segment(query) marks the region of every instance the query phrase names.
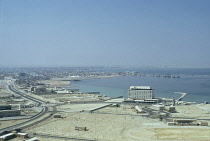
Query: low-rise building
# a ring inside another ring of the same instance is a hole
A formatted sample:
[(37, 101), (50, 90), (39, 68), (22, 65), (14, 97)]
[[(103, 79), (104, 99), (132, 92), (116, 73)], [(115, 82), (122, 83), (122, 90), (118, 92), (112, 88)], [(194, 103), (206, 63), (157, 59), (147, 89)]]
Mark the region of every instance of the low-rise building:
[(166, 110), (170, 112), (176, 112), (176, 110), (175, 106), (165, 106), (165, 110)]
[(0, 105), (0, 110), (11, 110), (11, 105)]
[(31, 90), (32, 93), (38, 94), (47, 93), (47, 89), (44, 87), (37, 87), (39, 88), (35, 87), (32, 87)]
[(19, 116), (21, 115), (21, 111), (19, 110), (0, 110), (0, 118), (5, 117)]
[(75, 93), (79, 93), (79, 89), (63, 89), (59, 90), (54, 91), (59, 94), (66, 94)]
[(35, 137), (34, 137), (32, 138), (31, 138), (25, 141), (39, 141), (39, 139)]
[(165, 106), (163, 105), (152, 105), (154, 109), (160, 111), (164, 110)]
[(0, 141), (6, 141), (12, 139), (16, 137), (15, 133), (10, 133), (0, 136)]
[(61, 114), (54, 114), (53, 117), (56, 118), (61, 118), (62, 117)]
[(208, 126), (208, 122), (200, 122), (200, 124), (199, 122), (200, 126)]
[(173, 121), (172, 122), (168, 122), (168, 125), (171, 126), (200, 126), (198, 125), (203, 126), (208, 126), (208, 124), (206, 123), (198, 123), (196, 119), (173, 119)]
[(24, 139), (28, 138), (28, 133), (16, 133), (16, 136), (20, 138)]

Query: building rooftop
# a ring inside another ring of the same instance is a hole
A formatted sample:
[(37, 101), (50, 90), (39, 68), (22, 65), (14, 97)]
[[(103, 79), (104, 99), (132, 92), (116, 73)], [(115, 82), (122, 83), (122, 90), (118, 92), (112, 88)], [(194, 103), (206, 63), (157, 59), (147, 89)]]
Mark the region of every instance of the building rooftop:
[(146, 89), (144, 90), (152, 89), (151, 86), (130, 86), (130, 88), (131, 90), (136, 89), (142, 90), (143, 88), (143, 90)]

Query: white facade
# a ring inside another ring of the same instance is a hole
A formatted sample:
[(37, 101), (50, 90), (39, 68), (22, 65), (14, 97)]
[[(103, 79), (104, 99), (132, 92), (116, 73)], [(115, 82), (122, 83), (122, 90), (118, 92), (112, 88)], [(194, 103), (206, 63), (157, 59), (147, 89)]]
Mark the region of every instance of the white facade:
[(154, 98), (154, 94), (153, 89), (149, 86), (130, 86), (130, 88), (128, 92), (128, 97), (132, 99), (152, 99)]

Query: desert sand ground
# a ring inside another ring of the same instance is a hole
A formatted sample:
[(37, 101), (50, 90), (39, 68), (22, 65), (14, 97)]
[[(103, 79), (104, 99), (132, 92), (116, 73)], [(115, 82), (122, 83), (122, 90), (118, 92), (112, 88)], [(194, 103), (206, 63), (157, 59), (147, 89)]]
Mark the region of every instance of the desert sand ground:
[(40, 96), (50, 101), (54, 101), (59, 103), (60, 102), (67, 102), (82, 101), (96, 101), (100, 99), (101, 99), (103, 98), (98, 95), (90, 94), (52, 94), (50, 95), (42, 95)]
[[(189, 118), (204, 119), (210, 119), (210, 104), (197, 104), (193, 105), (181, 106), (176, 106), (177, 113), (173, 113), (172, 112), (171, 117), (176, 117)], [(209, 112), (208, 110), (209, 108)]]
[(63, 86), (68, 86), (70, 83), (70, 81), (63, 81), (58, 79), (54, 79), (52, 80), (48, 80), (42, 81), (42, 83), (47, 84), (51, 85), (50, 86), (50, 87)]
[(5, 82), (1, 80), (0, 81), (0, 98), (4, 97), (8, 97), (12, 95), (10, 91), (8, 90)]
[[(72, 104), (68, 105), (58, 106), (59, 113), (64, 117), (62, 118), (50, 118), (49, 120), (42, 123), (27, 130), (27, 132), (32, 133), (57, 136), (72, 137), (82, 139), (87, 139), (107, 141), (123, 141), (121, 140), (130, 141), (150, 141), (155, 140), (172, 141), (170, 140), (179, 141), (183, 140), (188, 141), (206, 141), (210, 139), (210, 127), (194, 126), (169, 126), (165, 123), (160, 121), (159, 119), (155, 119), (143, 116), (139, 116), (127, 105), (122, 106), (118, 108), (116, 107), (107, 107), (99, 110), (93, 113), (83, 112), (77, 112), (80, 110), (87, 110), (91, 108), (99, 106), (100, 105), (88, 104)], [(203, 110), (198, 108), (192, 109), (195, 107), (187, 105), (189, 106), (178, 107), (178, 111), (185, 111), (187, 107), (193, 110), (194, 116), (197, 113), (202, 113)], [(75, 130), (75, 126), (83, 127), (87, 127), (88, 131), (81, 131)], [(47, 138), (39, 137), (40, 139), (52, 141), (51, 138)], [(62, 141), (62, 139), (53, 139), (56, 141)], [(180, 112), (180, 116), (184, 113)], [(129, 114), (127, 115), (121, 115), (123, 114)], [(192, 115), (189, 115), (190, 118)], [(177, 116), (179, 116), (176, 112)]]

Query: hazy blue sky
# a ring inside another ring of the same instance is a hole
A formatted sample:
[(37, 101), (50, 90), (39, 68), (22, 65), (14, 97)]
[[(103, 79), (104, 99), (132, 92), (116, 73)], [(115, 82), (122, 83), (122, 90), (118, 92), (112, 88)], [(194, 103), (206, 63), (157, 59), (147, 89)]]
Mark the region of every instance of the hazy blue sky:
[(193, 67), (210, 67), (210, 0), (0, 0), (0, 66), (25, 65), (82, 65), (117, 65), (158, 66)]

